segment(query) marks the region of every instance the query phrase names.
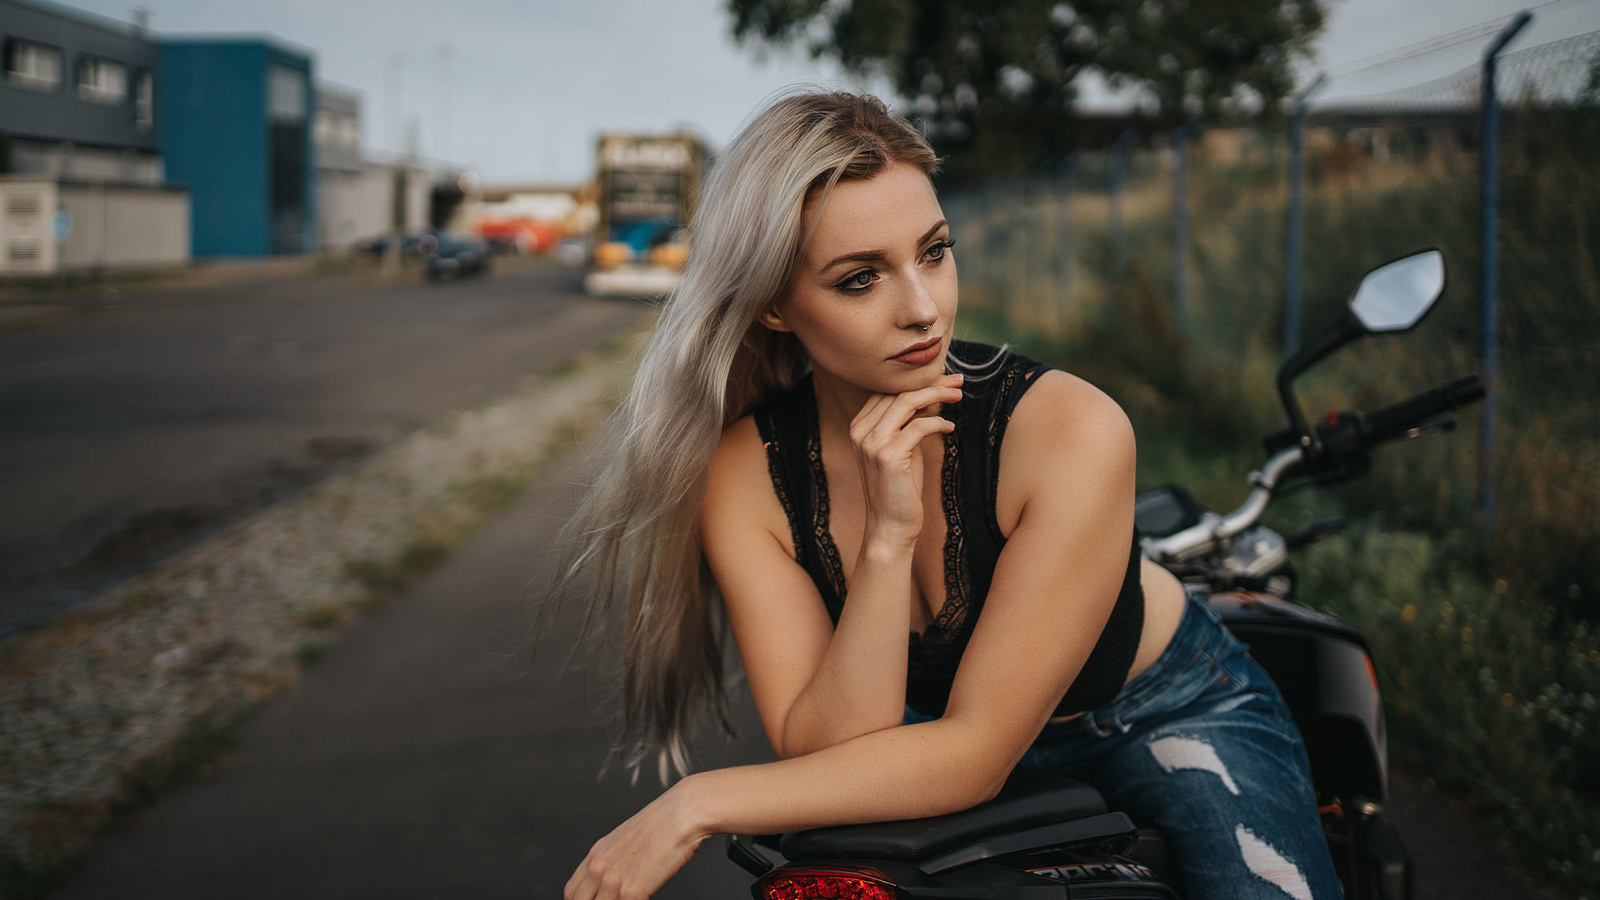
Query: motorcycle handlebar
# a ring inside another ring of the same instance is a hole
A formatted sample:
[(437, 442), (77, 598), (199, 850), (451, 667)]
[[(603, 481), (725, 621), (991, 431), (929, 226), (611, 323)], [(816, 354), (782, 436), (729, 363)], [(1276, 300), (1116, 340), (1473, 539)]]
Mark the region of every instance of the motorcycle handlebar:
[(1324, 476), (1341, 471), (1344, 477), (1359, 473), (1352, 463), (1365, 459), (1366, 449), (1414, 430), (1444, 413), (1481, 399), (1486, 393), (1480, 377), (1473, 375), (1459, 378), (1401, 402), (1380, 409), (1369, 415), (1332, 416), (1329, 425), (1317, 429), (1322, 439), (1315, 457), (1308, 453), (1311, 444), (1290, 444), (1288, 430), (1269, 437), (1266, 444), (1273, 453), (1261, 469), (1251, 475), (1253, 489), (1243, 505), (1223, 517), (1211, 512), (1191, 527), (1159, 539), (1144, 539), (1144, 554), (1157, 562), (1174, 563), (1196, 557), (1256, 523), (1286, 477)]
[(1485, 389), (1478, 375), (1469, 375), (1451, 381), (1411, 398), (1375, 411), (1367, 416), (1367, 437), (1374, 444), (1393, 439), (1427, 422), (1437, 416), (1479, 400), (1485, 395)]

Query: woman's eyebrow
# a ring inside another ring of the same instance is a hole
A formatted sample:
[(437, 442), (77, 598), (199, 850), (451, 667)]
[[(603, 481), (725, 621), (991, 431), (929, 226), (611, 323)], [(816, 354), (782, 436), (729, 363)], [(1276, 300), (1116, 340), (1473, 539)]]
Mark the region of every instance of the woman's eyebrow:
[[(818, 272), (825, 272), (842, 263), (864, 261), (881, 261), (887, 258), (886, 251), (876, 249), (857, 251), (840, 255), (819, 268)], [(915, 242), (919, 245), (927, 241), (942, 228), (948, 224), (947, 219), (940, 219)]]

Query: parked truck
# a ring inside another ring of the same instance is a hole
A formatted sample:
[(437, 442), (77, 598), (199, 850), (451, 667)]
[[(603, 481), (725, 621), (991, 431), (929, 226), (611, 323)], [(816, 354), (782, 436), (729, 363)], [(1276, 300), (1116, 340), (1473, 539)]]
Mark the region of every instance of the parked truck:
[(706, 158), (700, 139), (686, 133), (651, 134), (605, 134), (598, 143), (598, 217), (585, 284), (586, 293), (597, 296), (662, 296), (674, 289), (689, 255), (688, 227), (697, 202)]

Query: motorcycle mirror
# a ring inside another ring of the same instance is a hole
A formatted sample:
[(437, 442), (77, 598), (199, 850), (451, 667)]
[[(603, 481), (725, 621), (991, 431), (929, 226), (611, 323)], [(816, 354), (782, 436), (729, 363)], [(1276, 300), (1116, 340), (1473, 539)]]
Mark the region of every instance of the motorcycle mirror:
[(1403, 330), (1412, 327), (1431, 307), (1443, 290), (1444, 270), (1442, 252), (1432, 249), (1396, 261), (1369, 272), (1352, 298), (1346, 312), (1320, 330), (1285, 361), (1278, 371), (1278, 391), (1293, 432), (1309, 453), (1316, 454), (1320, 449), (1294, 394), (1292, 383), (1299, 374), (1350, 341), (1367, 333)]
[(1365, 277), (1350, 302), (1349, 309), (1367, 332), (1402, 331), (1411, 328), (1431, 307), (1443, 290), (1445, 273), (1442, 253), (1435, 249), (1401, 259), (1374, 270)]

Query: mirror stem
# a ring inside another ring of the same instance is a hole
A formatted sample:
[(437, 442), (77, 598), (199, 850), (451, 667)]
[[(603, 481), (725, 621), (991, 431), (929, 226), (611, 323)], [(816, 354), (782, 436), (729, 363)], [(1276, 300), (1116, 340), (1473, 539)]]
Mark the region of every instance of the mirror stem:
[(1293, 389), (1293, 380), (1306, 369), (1353, 339), (1365, 333), (1365, 329), (1351, 311), (1347, 310), (1339, 318), (1322, 329), (1288, 359), (1279, 370), (1277, 384), (1281, 400), (1292, 427), (1306, 451), (1309, 459), (1320, 452), (1315, 433), (1310, 427)]

